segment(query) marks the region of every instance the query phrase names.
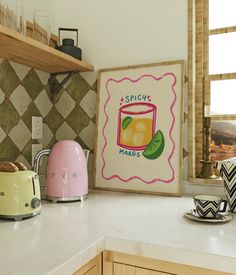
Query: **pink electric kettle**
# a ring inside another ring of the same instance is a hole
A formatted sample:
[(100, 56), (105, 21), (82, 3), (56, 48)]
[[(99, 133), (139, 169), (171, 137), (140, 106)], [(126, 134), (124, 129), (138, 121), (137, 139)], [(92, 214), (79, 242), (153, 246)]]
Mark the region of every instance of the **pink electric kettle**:
[(89, 152), (89, 150), (83, 150), (81, 146), (76, 142), (72, 140), (64, 140), (57, 142), (51, 149), (45, 149), (38, 152), (35, 157), (34, 164), (34, 170), (37, 174), (39, 171), (39, 163), (42, 156), (48, 155), (48, 159), (46, 181), (46, 198), (54, 202), (61, 201), (66, 201), (83, 200), (88, 193), (88, 180), (87, 163)]

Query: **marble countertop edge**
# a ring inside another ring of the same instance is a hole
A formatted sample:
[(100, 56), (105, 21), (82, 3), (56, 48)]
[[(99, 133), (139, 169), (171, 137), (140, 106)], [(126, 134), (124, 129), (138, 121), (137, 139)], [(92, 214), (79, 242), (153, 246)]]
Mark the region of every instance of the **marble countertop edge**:
[(81, 251), (77, 254), (72, 257), (52, 271), (47, 274), (49, 275), (60, 275), (71, 274), (87, 263), (92, 259), (95, 257), (105, 249), (104, 243), (105, 243), (104, 237), (100, 238), (85, 249)]
[(110, 236), (100, 238), (88, 247), (72, 257), (52, 271), (47, 274), (52, 275), (60, 275), (71, 274), (77, 270), (99, 254), (100, 253), (105, 250), (107, 250), (140, 256), (150, 258), (182, 264), (195, 266), (205, 268), (211, 269), (224, 272), (235, 273), (236, 275), (236, 259), (229, 257), (225, 257), (217, 255), (177, 248), (137, 241), (118, 238)]
[(206, 253), (189, 250), (181, 248), (170, 247), (157, 244), (153, 244), (144, 242), (128, 240), (117, 238), (108, 235), (105, 239), (105, 248), (108, 250), (140, 256), (144, 257), (173, 262), (181, 264), (190, 265), (225, 272), (236, 274), (236, 260), (235, 258)]

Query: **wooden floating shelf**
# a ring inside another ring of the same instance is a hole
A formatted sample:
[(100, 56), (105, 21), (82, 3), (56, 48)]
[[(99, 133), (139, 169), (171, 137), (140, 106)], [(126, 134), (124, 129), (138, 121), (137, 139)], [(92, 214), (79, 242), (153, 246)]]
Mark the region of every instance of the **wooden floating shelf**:
[(85, 62), (79, 60), (61, 52), (53, 48), (39, 42), (31, 38), (16, 32), (10, 29), (0, 25), (0, 58), (6, 59), (24, 65), (46, 72), (51, 73), (55, 73), (77, 71), (83, 72), (95, 70), (93, 66)]

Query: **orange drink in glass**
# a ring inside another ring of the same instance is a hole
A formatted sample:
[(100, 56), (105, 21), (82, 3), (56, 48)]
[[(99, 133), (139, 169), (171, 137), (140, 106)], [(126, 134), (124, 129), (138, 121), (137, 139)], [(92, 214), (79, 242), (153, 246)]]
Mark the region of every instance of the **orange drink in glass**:
[(156, 106), (150, 103), (143, 102), (139, 103), (131, 103), (123, 106), (119, 109), (118, 122), (117, 144), (122, 147), (127, 149), (136, 151), (140, 150), (144, 150), (151, 140), (155, 133), (156, 117)]

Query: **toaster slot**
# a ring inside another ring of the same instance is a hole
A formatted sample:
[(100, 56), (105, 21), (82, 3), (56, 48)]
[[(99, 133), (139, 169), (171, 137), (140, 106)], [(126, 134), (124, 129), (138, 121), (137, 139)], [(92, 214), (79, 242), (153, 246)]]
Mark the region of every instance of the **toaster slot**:
[(32, 176), (32, 180), (33, 190), (33, 195), (37, 194), (35, 192), (35, 185), (34, 178)]

